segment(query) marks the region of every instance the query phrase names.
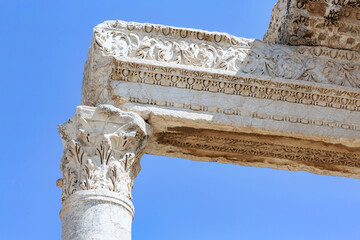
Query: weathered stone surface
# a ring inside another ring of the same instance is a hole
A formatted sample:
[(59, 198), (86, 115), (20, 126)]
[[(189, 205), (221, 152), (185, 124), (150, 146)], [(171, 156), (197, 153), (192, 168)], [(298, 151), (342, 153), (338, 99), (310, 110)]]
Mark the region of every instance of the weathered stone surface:
[(324, 46), (337, 49), (344, 49), (360, 51), (360, 1), (356, 0), (279, 0), (273, 8), (270, 25), (268, 30), (264, 37), (264, 41), (270, 44), (305, 45), (312, 46)]
[(360, 130), (359, 52), (319, 47), (268, 45), (258, 40), (251, 40), (231, 36), (227, 34), (190, 29), (176, 28), (159, 25), (131, 23), (119, 21), (110, 21), (99, 25), (94, 30), (93, 39), (85, 69), (82, 96), (82, 105), (95, 106), (102, 104), (110, 104), (121, 109), (138, 113), (154, 128), (154, 134), (147, 145), (145, 153), (179, 157), (196, 160), (220, 162), (292, 170), (304, 170), (315, 173), (359, 178)]
[(60, 214), (63, 223), (62, 240), (113, 239), (131, 240), (131, 225), (134, 215), (134, 208), (131, 202), (131, 192), (135, 178), (140, 170), (140, 160), (152, 129), (138, 114), (126, 112), (109, 105), (101, 105), (96, 108), (83, 106), (77, 107), (76, 114), (67, 122), (58, 127), (62, 139), (64, 151), (61, 163), (62, 179), (57, 180), (57, 185), (62, 188), (62, 196), (63, 208)]
[(77, 113), (67, 122), (58, 127), (63, 143), (64, 152), (61, 162), (61, 170), (63, 174), (63, 178), (60, 184), (63, 190), (62, 197), (63, 201), (76, 191), (98, 189), (104, 189), (115, 192), (131, 200), (131, 191), (134, 180), (140, 169), (140, 159), (143, 154), (143, 149), (146, 145), (148, 136), (151, 132), (149, 125), (145, 123), (141, 117), (135, 113), (128, 113), (109, 105), (101, 105), (95, 109), (83, 106), (77, 107)]
[(134, 215), (134, 208), (132, 202), (126, 198), (109, 191), (100, 189), (101, 190), (96, 190), (78, 191), (73, 194), (63, 203), (63, 207), (60, 213), (60, 217), (62, 222), (62, 229), (61, 240), (131, 240), (131, 228)]
[(360, 87), (360, 56), (358, 52), (319, 47), (310, 47), (302, 46), (296, 47), (276, 45), (270, 46), (258, 40), (239, 38), (227, 34), (190, 29), (169, 27), (160, 25), (130, 23), (119, 21), (109, 21), (95, 27), (91, 47), (85, 68), (82, 100), (83, 104), (91, 105), (95, 102), (107, 101), (101, 99), (107, 99), (109, 89), (103, 76), (110, 76), (115, 59), (135, 63), (146, 64), (154, 66), (180, 68), (189, 70), (188, 75), (195, 71), (200, 72), (206, 72), (205, 76), (217, 73), (225, 79), (237, 77), (270, 80), (289, 80), (328, 84), (341, 86)]

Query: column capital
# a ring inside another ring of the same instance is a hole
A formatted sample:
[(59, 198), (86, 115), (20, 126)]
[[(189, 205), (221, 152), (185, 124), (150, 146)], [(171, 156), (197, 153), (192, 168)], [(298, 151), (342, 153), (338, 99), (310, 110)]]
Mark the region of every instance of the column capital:
[(81, 190), (92, 190), (110, 192), (109, 194), (114, 194), (120, 198), (132, 199), (131, 192), (135, 178), (141, 168), (140, 161), (149, 136), (152, 132), (151, 128), (138, 114), (130, 112), (125, 112), (110, 105), (101, 105), (97, 107), (78, 106), (76, 109), (76, 114), (68, 121), (58, 126), (58, 130), (61, 136), (64, 150), (61, 162), (61, 171), (64, 178), (57, 180), (57, 185), (62, 187), (62, 200), (63, 202), (74, 193)]

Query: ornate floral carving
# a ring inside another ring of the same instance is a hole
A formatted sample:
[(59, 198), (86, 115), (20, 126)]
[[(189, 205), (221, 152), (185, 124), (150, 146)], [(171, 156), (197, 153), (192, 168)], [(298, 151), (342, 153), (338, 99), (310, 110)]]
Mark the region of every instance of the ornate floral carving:
[[(94, 29), (94, 39), (96, 44), (105, 55), (130, 60), (145, 60), (149, 63), (169, 64), (173, 66), (188, 66), (192, 67), (226, 71), (232, 74), (265, 76), (347, 86), (360, 87), (360, 71), (359, 56), (356, 52), (337, 49), (330, 49), (322, 47), (295, 47), (275, 45), (269, 46), (259, 40), (251, 40), (235, 37), (225, 34), (188, 29), (181, 29), (157, 25), (130, 23), (116, 21), (103, 23)], [(345, 72), (339, 76), (336, 71), (327, 71), (327, 67), (330, 63), (334, 69)]]
[[(152, 84), (169, 87), (173, 87), (220, 93), (265, 99), (325, 107), (329, 107), (339, 109), (344, 109), (352, 111), (360, 111), (360, 93), (356, 92), (337, 90), (291, 83), (276, 82), (222, 74), (213, 74), (197, 71), (185, 70), (181, 70), (174, 68), (166, 68), (143, 64), (125, 62), (117, 60), (114, 64), (111, 79), (116, 80)], [(338, 73), (339, 77), (332, 79), (336, 81), (341, 78), (341, 75), (347, 75), (346, 70)], [(324, 68), (324, 72), (331, 71), (335, 67), (330, 65)], [(313, 76), (309, 74), (306, 78), (312, 78)], [(286, 68), (289, 66), (281, 66), (281, 68)]]
[(150, 133), (150, 127), (144, 122), (140, 116), (134, 113), (127, 113), (109, 105), (102, 105), (94, 109), (81, 106), (77, 108), (77, 114), (67, 122), (59, 126), (59, 130), (64, 146), (64, 151), (61, 163), (61, 169), (63, 176), (60, 186), (62, 187), (62, 200), (64, 200), (76, 191), (80, 190), (101, 189), (106, 189), (123, 195), (131, 199), (131, 191), (134, 180), (140, 169), (140, 159), (148, 137)]

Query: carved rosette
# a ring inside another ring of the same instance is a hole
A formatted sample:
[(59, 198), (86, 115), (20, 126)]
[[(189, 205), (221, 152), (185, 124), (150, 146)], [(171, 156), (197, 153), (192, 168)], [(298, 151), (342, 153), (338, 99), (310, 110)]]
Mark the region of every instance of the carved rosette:
[(80, 190), (108, 190), (119, 194), (132, 200), (131, 192), (135, 178), (141, 169), (140, 160), (149, 135), (151, 134), (151, 127), (136, 113), (125, 112), (110, 105), (102, 105), (96, 108), (81, 106), (77, 107), (77, 113), (68, 121), (58, 127), (63, 143), (64, 150), (61, 162), (61, 169), (63, 178), (58, 180), (57, 185), (62, 187), (62, 201), (66, 200), (73, 193)]

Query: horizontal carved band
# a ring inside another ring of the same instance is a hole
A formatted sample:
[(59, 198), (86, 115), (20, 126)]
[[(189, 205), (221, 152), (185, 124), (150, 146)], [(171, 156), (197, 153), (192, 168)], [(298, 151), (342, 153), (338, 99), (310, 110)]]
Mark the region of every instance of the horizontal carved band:
[(126, 62), (115, 60), (113, 70), (111, 75), (111, 79), (121, 81), (133, 82), (172, 87), (219, 93), (264, 99), (324, 107), (328, 107), (353, 111), (360, 111), (360, 93), (348, 91), (331, 89), (290, 83), (279, 82), (249, 78), (237, 76), (186, 70), (181, 69)]
[(62, 220), (64, 212), (69, 208), (74, 207), (75, 207), (79, 204), (83, 204), (83, 202), (87, 202), (90, 203), (95, 201), (98, 202), (113, 204), (121, 207), (125, 209), (134, 217), (134, 214), (135, 210), (131, 200), (130, 200), (122, 195), (117, 194), (111, 191), (102, 191), (98, 189), (94, 190), (80, 191), (78, 191), (73, 194), (66, 199), (63, 203), (62, 205), (62, 209), (60, 212), (60, 219)]
[(323, 165), (329, 168), (333, 166), (360, 167), (360, 154), (347, 152), (339, 152), (328, 150), (294, 146), (274, 143), (270, 141), (258, 141), (245, 139), (215, 136), (198, 134), (196, 130), (191, 132), (162, 132), (157, 135), (157, 142), (160, 144), (173, 146), (186, 149), (192, 149), (192, 151), (196, 151), (200, 150), (209, 151), (214, 155), (218, 152), (233, 154), (238, 157), (241, 155), (245, 155), (253, 157), (264, 157), (291, 160), (301, 162), (304, 164), (318, 164)]
[(195, 104), (177, 103), (169, 101), (161, 101), (154, 99), (132, 97), (128, 97), (126, 100), (132, 103), (137, 103), (142, 104), (153, 105), (163, 107), (171, 107), (190, 110), (195, 111), (199, 111), (215, 113), (220, 113), (228, 115), (250, 117), (258, 119), (265, 119), (283, 122), (295, 123), (307, 125), (323, 126), (333, 128), (340, 128), (346, 130), (351, 130), (360, 131), (360, 125), (356, 124), (349, 124), (345, 122), (332, 121), (304, 118), (296, 117), (285, 115), (274, 114), (257, 112), (246, 111), (238, 109), (231, 109), (219, 107), (215, 107)]
[(158, 64), (171, 64), (180, 67), (194, 67), (204, 69), (221, 70), (244, 75), (264, 76), (321, 83), (356, 87), (360, 87), (360, 74), (359, 53), (338, 49), (332, 49), (320, 47), (305, 47), (271, 46), (256, 40), (235, 37), (228, 34), (214, 33), (199, 30), (176, 28), (158, 25), (120, 22), (122, 21), (104, 22), (95, 28), (94, 33), (95, 42), (100, 49), (103, 55), (132, 60), (139, 59)]

